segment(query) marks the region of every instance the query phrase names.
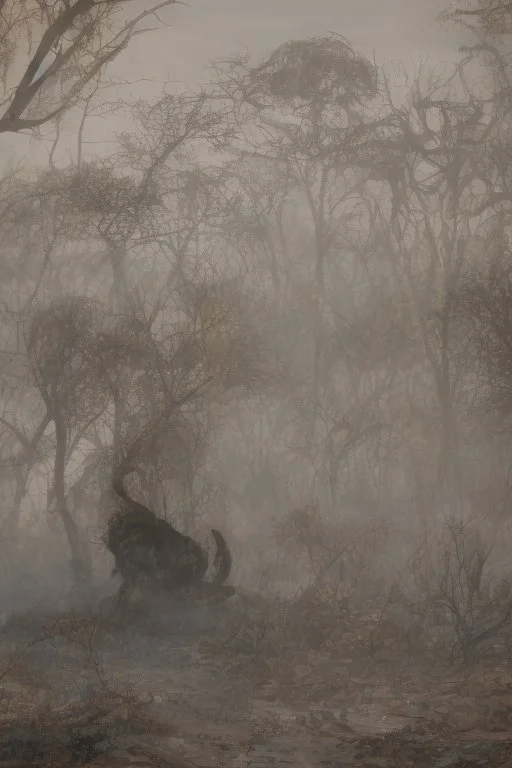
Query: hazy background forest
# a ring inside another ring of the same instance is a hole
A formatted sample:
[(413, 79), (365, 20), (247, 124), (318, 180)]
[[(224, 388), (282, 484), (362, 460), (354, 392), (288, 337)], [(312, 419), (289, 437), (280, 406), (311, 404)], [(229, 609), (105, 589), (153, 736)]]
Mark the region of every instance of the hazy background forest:
[[(447, 616), (462, 643), (507, 624), (512, 613), (512, 436), (512, 274), (510, 245), (512, 206), (511, 2), (491, 0), (449, 8), (439, 23), (465, 41), (451, 67), (440, 72), (419, 60), (407, 71), (381, 63), (337, 33), (285, 42), (263, 57), (229, 51), (212, 65), (201, 86), (150, 85), (151, 98), (133, 98), (109, 69), (131, 44), (152, 46), (153, 28), (169, 25), (168, 37), (180, 36), (172, 2), (0, 0), (1, 137), (35, 153), (5, 165), (0, 182), (0, 362), (1, 604), (7, 610), (98, 599), (109, 591), (112, 562), (101, 539), (112, 507), (110, 484), (114, 460), (144, 432), (152, 438), (138, 458), (139, 480), (132, 492), (184, 531), (199, 536), (213, 524), (226, 531), (235, 556), (232, 583), (267, 594), (294, 595), (307, 589), (317, 602), (386, 605), (407, 616), (407, 628), (428, 632), (439, 612)], [(111, 135), (110, 143), (94, 144), (99, 127)]]

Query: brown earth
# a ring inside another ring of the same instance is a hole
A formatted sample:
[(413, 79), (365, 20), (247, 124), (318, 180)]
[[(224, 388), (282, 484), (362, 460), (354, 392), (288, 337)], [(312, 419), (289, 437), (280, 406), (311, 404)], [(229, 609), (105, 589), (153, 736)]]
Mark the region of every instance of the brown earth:
[(343, 642), (329, 643), (316, 652), (300, 649), (291, 640), (264, 642), (243, 633), (205, 627), (192, 631), (149, 631), (143, 621), (120, 629), (101, 629), (91, 616), (69, 615), (26, 617), (9, 622), (0, 638), (0, 766), (125, 766), (269, 768), (276, 766), (336, 768), (355, 766), (369, 768), (512, 766), (512, 663), (503, 657), (456, 667), (427, 656), (410, 660), (391, 648), (373, 657), (347, 632)]

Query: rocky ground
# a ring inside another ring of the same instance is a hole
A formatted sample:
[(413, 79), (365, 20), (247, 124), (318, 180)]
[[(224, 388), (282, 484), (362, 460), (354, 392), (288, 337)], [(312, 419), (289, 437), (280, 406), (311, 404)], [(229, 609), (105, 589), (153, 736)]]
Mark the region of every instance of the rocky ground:
[(154, 766), (174, 768), (221, 766), (264, 768), (283, 766), (338, 768), (352, 766), (367, 768), (512, 766), (512, 664), (503, 655), (486, 660), (477, 658), (469, 665), (451, 665), (426, 654), (412, 657), (393, 645), (368, 653), (360, 627), (312, 650), (268, 623), (254, 621), (255, 611), (264, 614), (262, 603), (241, 615), (241, 608), (227, 605), (213, 617), (205, 608), (187, 616), (178, 610), (155, 622), (147, 615), (131, 616), (120, 626), (111, 626), (85, 614), (35, 615), (14, 617), (5, 624), (0, 639), (0, 766)]

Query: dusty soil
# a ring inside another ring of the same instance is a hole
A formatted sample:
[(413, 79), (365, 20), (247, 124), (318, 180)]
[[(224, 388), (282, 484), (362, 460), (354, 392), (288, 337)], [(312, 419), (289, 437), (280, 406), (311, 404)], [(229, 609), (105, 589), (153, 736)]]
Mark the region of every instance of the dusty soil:
[(504, 659), (477, 660), (469, 667), (456, 667), (425, 657), (413, 661), (390, 649), (373, 658), (353, 641), (328, 645), (317, 651), (299, 650), (289, 643), (265, 645), (254, 639), (240, 644), (240, 635), (207, 625), (150, 628), (144, 620), (119, 628), (99, 629), (94, 617), (69, 615), (20, 617), (5, 626), (0, 638), (0, 766), (132, 766), (272, 768), (279, 766), (336, 768), (355, 766), (380, 768), (490, 766), (512, 766), (512, 663)]

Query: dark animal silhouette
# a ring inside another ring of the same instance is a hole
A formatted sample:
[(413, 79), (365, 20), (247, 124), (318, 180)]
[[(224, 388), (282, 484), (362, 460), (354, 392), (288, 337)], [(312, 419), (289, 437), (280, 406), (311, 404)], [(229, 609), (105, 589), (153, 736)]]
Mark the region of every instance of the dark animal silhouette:
[[(113, 489), (121, 500), (121, 507), (109, 520), (106, 544), (116, 560), (113, 573), (121, 574), (122, 582), (120, 597), (129, 596), (136, 586), (146, 582), (152, 587), (169, 591), (199, 585), (205, 577), (208, 567), (208, 557), (202, 547), (191, 538), (179, 532), (167, 521), (160, 518), (144, 505), (132, 499), (128, 494), (123, 483), (124, 477), (133, 470), (129, 468), (118, 474), (113, 483)], [(212, 534), (216, 543), (216, 554), (214, 560), (214, 575), (212, 585), (221, 588), (231, 573), (232, 559), (226, 540), (218, 530), (212, 528)]]
[(231, 572), (232, 564), (232, 557), (226, 541), (221, 533), (216, 529), (211, 528), (211, 532), (214, 538), (216, 545), (216, 552), (213, 564), (215, 571), (215, 575), (213, 581), (214, 584), (221, 585), (228, 579)]

